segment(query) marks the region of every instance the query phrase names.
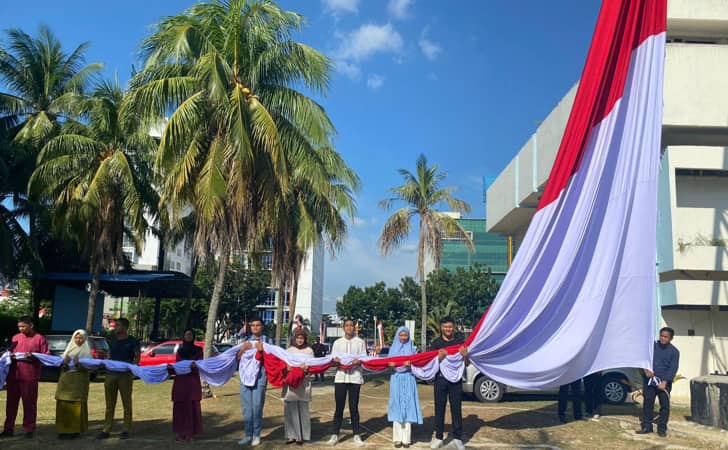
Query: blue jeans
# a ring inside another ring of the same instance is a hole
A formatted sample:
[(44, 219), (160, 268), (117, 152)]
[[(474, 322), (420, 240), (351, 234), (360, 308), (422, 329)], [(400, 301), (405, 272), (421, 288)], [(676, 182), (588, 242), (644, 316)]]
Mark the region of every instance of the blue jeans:
[(262, 429), (262, 416), (265, 400), (265, 396), (267, 381), (265, 371), (262, 367), (257, 380), (257, 385), (250, 387), (240, 384), (240, 394), (244, 425), (245, 437), (259, 437)]

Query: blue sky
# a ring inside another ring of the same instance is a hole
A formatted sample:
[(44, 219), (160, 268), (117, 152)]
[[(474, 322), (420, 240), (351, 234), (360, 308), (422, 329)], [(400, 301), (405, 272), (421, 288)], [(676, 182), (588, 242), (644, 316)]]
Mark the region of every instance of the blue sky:
[[(359, 216), (351, 223), (349, 238), (343, 250), (332, 260), (327, 257), (324, 288), (325, 310), (332, 311), (336, 300), (351, 284), (366, 285), (382, 280), (395, 285), (402, 276), (415, 274), (415, 234), (398, 253), (384, 259), (376, 248), (376, 240), (387, 215), (376, 205), (388, 188), (400, 184), (397, 168), (411, 169), (420, 152), (450, 174), (446, 184), (458, 187), (457, 195), (471, 203), (473, 217), (483, 217), (482, 176), (498, 174), (580, 75), (599, 8), (597, 0), (522, 0), (518, 2), (503, 0), (281, 0), (282, 6), (307, 16), (308, 25), (296, 38), (327, 53), (338, 65), (327, 96), (320, 99), (337, 127), (337, 148), (361, 177), (364, 186), (358, 197)], [(125, 82), (136, 59), (137, 45), (161, 17), (182, 12), (192, 1), (147, 1), (102, 2), (86, 0), (68, 0), (61, 2), (13, 2), (5, 4), (0, 19), (0, 29), (19, 27), (33, 34), (41, 22), (51, 26), (68, 51), (83, 41), (91, 41), (86, 60), (105, 63), (105, 74)]]

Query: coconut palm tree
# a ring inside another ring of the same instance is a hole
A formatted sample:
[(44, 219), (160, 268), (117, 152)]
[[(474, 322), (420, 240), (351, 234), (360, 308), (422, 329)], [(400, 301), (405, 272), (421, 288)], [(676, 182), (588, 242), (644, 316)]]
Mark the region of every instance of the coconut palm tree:
[[(12, 212), (7, 210), (4, 216), (6, 225), (12, 225), (12, 221), (8, 222), (10, 215), (29, 217), (29, 235), (25, 236), (12, 232), (13, 227), (6, 228), (8, 238), (18, 244), (22, 241), (26, 241), (27, 266), (34, 272), (39, 271), (41, 266), (38, 251), (41, 230), (45, 221), (46, 206), (26, 197), (28, 181), (35, 167), (38, 153), (44, 144), (59, 131), (62, 123), (74, 119), (70, 110), (89, 85), (89, 81), (103, 66), (98, 63), (85, 65), (84, 54), (89, 44), (82, 43), (69, 53), (64, 52), (60, 42), (47, 26), (40, 26), (37, 35), (33, 37), (18, 28), (5, 31), (5, 45), (0, 45), (0, 81), (5, 89), (0, 95), (0, 137), (4, 142), (4, 150), (13, 156), (9, 169), (13, 175), (4, 182), (0, 194), (5, 198), (12, 197), (15, 204)], [(34, 292), (33, 299), (34, 314), (39, 308), (39, 299)], [(11, 242), (6, 240), (3, 244), (8, 249)]]
[(384, 255), (390, 254), (408, 237), (415, 217), (419, 218), (419, 233), (417, 274), (421, 288), (421, 347), (426, 349), (427, 339), (427, 320), (426, 275), (424, 265), (426, 256), (432, 258), (435, 270), (439, 267), (443, 236), (454, 236), (464, 240), (470, 251), (474, 251), (472, 239), (456, 219), (436, 209), (439, 205), (446, 205), (453, 212), (469, 213), (471, 207), (464, 201), (453, 197), (454, 188), (440, 186), (448, 174), (439, 170), (438, 165), (428, 167), (425, 155), (420, 155), (416, 162), (415, 174), (402, 168), (398, 171), (404, 180), (404, 184), (388, 190), (393, 196), (380, 202), (380, 206), (389, 211), (396, 202), (403, 202), (405, 206), (395, 211), (386, 222), (379, 238), (379, 245)]
[(90, 98), (78, 104), (77, 113), (85, 119), (83, 123), (65, 123), (59, 135), (51, 139), (40, 152), (37, 166), (29, 181), (29, 192), (53, 204), (54, 230), (76, 241), (89, 256), (92, 279), (85, 329), (92, 330), (101, 271), (115, 272), (123, 262), (122, 244), (125, 231), (133, 240), (138, 251), (147, 226), (144, 214), (148, 199), (154, 198), (149, 182), (148, 159), (156, 147), (156, 142), (134, 117), (121, 116), (123, 93), (117, 83), (99, 82)]
[[(291, 163), (292, 168), (291, 188), (286, 195), (281, 195), (273, 205), (277, 208), (268, 223), (272, 234), (273, 274), (278, 283), (279, 299), (284, 299), (286, 287), (290, 287), (288, 330), (291, 330), (295, 317), (298, 280), (298, 276), (309, 249), (323, 242), (333, 255), (342, 245), (346, 235), (347, 227), (342, 212), (353, 218), (356, 209), (353, 194), (359, 189), (360, 183), (358, 176), (346, 164), (337, 152), (330, 146), (299, 153)], [(279, 301), (276, 310), (276, 342), (280, 342), (283, 322), (283, 301)]]
[(302, 26), (303, 18), (266, 0), (213, 1), (194, 5), (182, 14), (164, 19), (143, 43), (144, 68), (133, 77), (126, 109), (138, 112), (152, 124), (169, 115), (163, 131), (155, 163), (163, 202), (177, 212), (191, 206), (197, 220), (194, 244), (198, 256), (206, 260), (219, 256), (220, 264), (208, 312), (205, 350), (209, 351), (231, 251), (254, 250), (263, 246), (270, 235), (261, 225), (265, 206), (290, 189), (290, 154), (328, 145), (334, 129), (323, 108), (297, 89), (304, 88), (316, 94), (325, 94), (332, 67), (330, 60), (320, 52), (293, 40), (292, 33)]

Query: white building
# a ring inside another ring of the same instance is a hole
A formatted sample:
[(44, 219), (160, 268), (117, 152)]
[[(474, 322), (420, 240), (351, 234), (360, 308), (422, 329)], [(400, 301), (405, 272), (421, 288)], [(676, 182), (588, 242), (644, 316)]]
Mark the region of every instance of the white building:
[[(296, 310), (294, 314), (298, 314), (305, 319), (309, 319), (312, 332), (317, 333), (323, 310), (324, 253), (325, 253), (323, 242), (319, 242), (318, 244), (310, 247), (307, 252), (299, 273), (296, 300)], [(267, 323), (275, 321), (275, 312), (279, 295), (276, 289), (272, 288), (267, 299), (258, 306), (262, 320)], [(284, 307), (283, 322), (287, 323), (290, 316), (288, 299), (291, 292), (287, 292)], [(269, 253), (263, 255), (263, 266), (269, 270), (272, 266), (272, 261)]]
[(162, 269), (158, 267), (160, 244), (159, 238), (153, 234), (151, 230), (147, 230), (142, 246), (141, 253), (137, 253), (132, 242), (125, 237), (123, 245), (123, 251), (125, 255), (131, 261), (133, 269), (144, 270), (155, 270), (174, 271), (181, 272), (189, 276), (192, 268), (192, 255), (191, 248), (184, 242), (177, 243), (176, 245), (168, 245), (163, 254), (164, 260)]
[[(715, 372), (726, 373), (728, 369), (728, 78), (728, 0), (668, 0), (668, 43), (666, 51), (662, 147), (663, 152), (658, 201), (659, 214), (657, 235), (658, 263), (656, 278), (662, 323), (676, 330), (674, 343), (681, 352), (679, 374), (688, 378)], [(575, 87), (569, 91), (505, 168), (487, 191), (487, 212), (489, 231), (513, 236), (517, 243), (521, 240), (533, 215), (556, 155), (576, 91)], [(689, 395), (689, 381), (680, 381), (673, 386), (673, 396), (685, 400)]]

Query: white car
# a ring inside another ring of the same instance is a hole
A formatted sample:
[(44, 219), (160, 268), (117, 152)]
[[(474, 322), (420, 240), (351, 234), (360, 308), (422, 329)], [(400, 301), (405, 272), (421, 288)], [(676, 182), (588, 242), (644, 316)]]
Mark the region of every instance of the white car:
[[(620, 404), (624, 402), (630, 392), (642, 388), (642, 375), (640, 369), (632, 368), (617, 368), (603, 371), (600, 381), (600, 392), (603, 402), (610, 404)], [(482, 402), (500, 402), (505, 393), (522, 392), (535, 392), (553, 394), (557, 394), (559, 390), (530, 391), (508, 386), (498, 382), (481, 373), (472, 364), (466, 368), (463, 378), (463, 392), (473, 394), (475, 398)]]

